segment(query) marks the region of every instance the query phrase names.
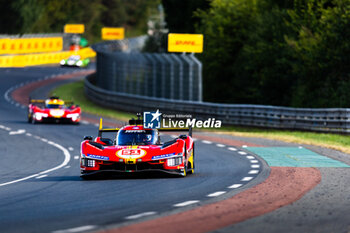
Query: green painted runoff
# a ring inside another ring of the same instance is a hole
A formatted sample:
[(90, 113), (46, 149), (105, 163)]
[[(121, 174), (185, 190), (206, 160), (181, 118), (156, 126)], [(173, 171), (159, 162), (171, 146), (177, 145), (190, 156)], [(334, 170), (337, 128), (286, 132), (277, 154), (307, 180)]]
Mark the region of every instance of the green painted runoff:
[(301, 147), (249, 147), (245, 148), (261, 157), (267, 162), (269, 166), (286, 167), (350, 167), (350, 166), (346, 164), (336, 160), (323, 156), (305, 148)]

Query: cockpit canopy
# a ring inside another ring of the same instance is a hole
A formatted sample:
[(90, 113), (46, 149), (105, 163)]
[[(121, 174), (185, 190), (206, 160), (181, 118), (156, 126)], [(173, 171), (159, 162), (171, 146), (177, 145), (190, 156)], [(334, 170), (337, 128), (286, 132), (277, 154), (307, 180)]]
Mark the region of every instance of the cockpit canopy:
[(49, 109), (61, 109), (65, 108), (64, 101), (60, 99), (56, 98), (51, 98), (45, 101), (45, 107)]
[(128, 145), (153, 145), (157, 143), (158, 139), (158, 131), (151, 129), (126, 129), (124, 130), (120, 130), (117, 135), (117, 145), (123, 146)]
[(80, 55), (73, 55), (69, 57), (68, 60), (77, 62), (78, 61), (81, 59)]

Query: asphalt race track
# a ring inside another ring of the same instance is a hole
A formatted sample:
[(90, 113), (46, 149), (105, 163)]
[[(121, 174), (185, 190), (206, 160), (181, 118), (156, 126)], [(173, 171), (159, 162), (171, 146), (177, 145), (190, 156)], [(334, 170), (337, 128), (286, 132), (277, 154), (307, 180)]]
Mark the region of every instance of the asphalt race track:
[[(96, 124), (83, 121), (80, 125), (28, 124), (26, 117), (27, 109), (12, 99), (11, 94), (13, 90), (31, 82), (50, 78), (56, 75), (75, 72), (79, 69), (52, 67), (34, 67), (18, 69), (12, 68), (0, 69), (0, 156), (1, 160), (0, 179), (0, 232), (87, 232), (113, 228), (186, 211), (230, 198), (264, 182), (270, 174), (270, 168), (264, 160), (257, 156), (262, 150), (254, 148), (250, 150), (246, 146), (263, 145), (267, 147), (286, 146), (300, 147), (305, 145), (295, 145), (261, 139), (243, 138), (233, 138), (225, 135), (217, 136), (219, 143), (212, 141), (209, 134), (198, 135), (196, 142), (196, 173), (185, 178), (158, 174), (140, 174), (85, 181), (79, 177), (79, 147), (84, 135), (96, 136), (97, 128)], [(232, 225), (216, 229), (217, 232), (350, 232), (350, 172), (346, 164), (350, 164), (349, 156), (335, 151), (314, 147), (307, 147), (319, 154), (344, 162), (344, 167), (337, 167), (312, 169), (319, 171), (322, 176), (320, 183), (299, 200), (289, 205), (266, 214)], [(31, 94), (37, 97), (46, 97), (49, 87), (42, 87)], [(231, 140), (244, 140), (242, 145), (230, 145)], [(172, 135), (162, 135), (162, 141), (171, 140)], [(277, 167), (287, 166), (282, 164)]]
[[(19, 69), (1, 69), (0, 74), (0, 91), (1, 95), (0, 110), (0, 141), (1, 157), (0, 184), (0, 232), (49, 232), (84, 226), (90, 227), (107, 225), (113, 223), (121, 223), (130, 220), (137, 219), (139, 214), (149, 215), (160, 214), (173, 210), (177, 210), (214, 201), (228, 194), (233, 189), (226, 188), (236, 184), (244, 184), (261, 182), (267, 176), (268, 171), (263, 178), (255, 179), (264, 170), (269, 170), (260, 161), (256, 160), (257, 173), (248, 176), (248, 172), (252, 170), (251, 161), (237, 151), (198, 140), (196, 144), (196, 173), (185, 178), (168, 176), (161, 174), (152, 174), (117, 177), (112, 179), (85, 181), (79, 177), (79, 147), (84, 135), (97, 135), (97, 127), (93, 124), (68, 125), (46, 124), (37, 124), (33, 125), (26, 122), (26, 109), (13, 102), (9, 94), (13, 87), (17, 85), (48, 77), (54, 74), (60, 74), (74, 71), (70, 69), (52, 67), (46, 68), (38, 67)], [(163, 141), (172, 139), (168, 136), (164, 136)], [(225, 194), (216, 192), (224, 190)]]

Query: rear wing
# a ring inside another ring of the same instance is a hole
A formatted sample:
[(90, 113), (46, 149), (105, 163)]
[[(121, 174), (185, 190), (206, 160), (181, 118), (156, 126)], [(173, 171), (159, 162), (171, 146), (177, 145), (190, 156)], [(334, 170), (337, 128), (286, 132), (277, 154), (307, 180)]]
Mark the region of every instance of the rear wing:
[(45, 100), (39, 99), (29, 99), (29, 103), (45, 103)]
[[(46, 100), (44, 99), (31, 99), (30, 97), (29, 102), (31, 104), (44, 104)], [(74, 105), (74, 102), (72, 101), (65, 101), (64, 99), (64, 103), (67, 105)]]
[(103, 125), (102, 118), (100, 118), (99, 128), (98, 133), (98, 137), (102, 137), (102, 133), (105, 132), (118, 132), (119, 130), (119, 128), (103, 128)]
[(192, 136), (192, 127), (188, 127), (190, 128), (159, 128), (158, 131), (171, 132), (187, 131), (188, 131), (188, 134), (191, 138)]

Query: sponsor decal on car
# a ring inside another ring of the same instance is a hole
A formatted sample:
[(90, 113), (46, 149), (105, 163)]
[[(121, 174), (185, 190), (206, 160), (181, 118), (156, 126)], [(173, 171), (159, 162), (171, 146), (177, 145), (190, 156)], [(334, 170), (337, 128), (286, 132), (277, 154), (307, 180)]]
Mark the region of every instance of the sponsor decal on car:
[(50, 110), (50, 115), (54, 117), (62, 117), (64, 115), (65, 111), (64, 110), (54, 109), (52, 110)]
[(146, 155), (147, 152), (145, 150), (138, 148), (136, 149), (126, 149), (118, 150), (116, 153), (117, 156), (121, 158), (128, 159), (137, 159), (142, 157)]
[(146, 133), (146, 131), (144, 130), (125, 130), (125, 133)]
[(158, 160), (163, 159), (170, 158), (175, 156), (175, 153), (170, 153), (172, 154), (166, 154), (154, 156), (153, 155), (152, 160)]
[(103, 160), (109, 160), (109, 157), (97, 155), (89, 154), (88, 153), (86, 157), (89, 158)]

